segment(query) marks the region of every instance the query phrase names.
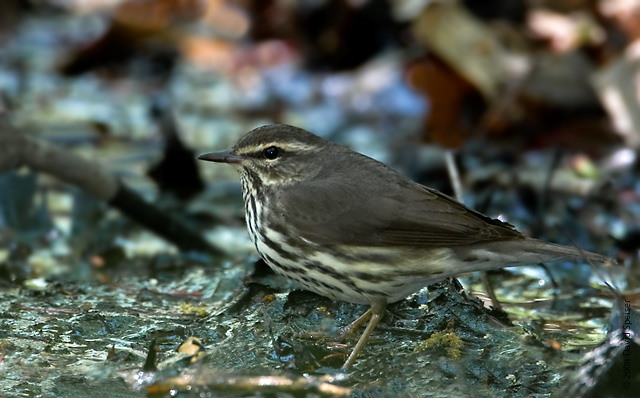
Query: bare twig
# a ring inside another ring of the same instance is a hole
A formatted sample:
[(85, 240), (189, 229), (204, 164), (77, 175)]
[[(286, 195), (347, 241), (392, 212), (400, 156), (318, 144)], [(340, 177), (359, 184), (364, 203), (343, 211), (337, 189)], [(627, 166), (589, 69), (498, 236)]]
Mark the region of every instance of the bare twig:
[[(460, 203), (464, 203), (462, 186), (458, 169), (455, 163), (454, 153), (451, 149), (444, 152), (447, 169), (455, 196)], [(501, 310), (502, 307), (488, 278), (487, 272), (483, 271), (481, 274), (481, 279), (484, 287), (488, 294), (494, 309)]]
[(112, 206), (120, 210), (123, 214), (171, 242), (183, 250), (196, 250), (216, 254), (220, 251), (211, 246), (204, 238), (187, 227), (179, 220), (169, 215), (147, 202), (108, 171), (96, 163), (88, 161), (81, 157), (64, 149), (33, 138), (16, 129), (10, 124), (6, 115), (0, 112), (0, 173), (26, 166), (35, 171), (50, 174), (85, 191), (94, 198), (108, 202)]
[(453, 191), (456, 198), (460, 203), (464, 203), (463, 196), (462, 186), (459, 174), (458, 169), (455, 163), (455, 159), (453, 150), (445, 150), (445, 158), (447, 169), (451, 182)]
[(323, 397), (345, 397), (351, 394), (351, 389), (330, 384), (333, 380), (332, 376), (317, 377), (311, 376), (292, 379), (284, 376), (245, 376), (230, 374), (208, 373), (201, 373), (197, 375), (184, 375), (157, 382), (147, 388), (149, 394), (167, 392), (172, 390), (191, 391), (197, 388), (205, 388), (213, 391), (228, 392), (249, 392), (253, 394), (259, 392), (266, 394), (284, 393), (295, 394), (315, 393)]

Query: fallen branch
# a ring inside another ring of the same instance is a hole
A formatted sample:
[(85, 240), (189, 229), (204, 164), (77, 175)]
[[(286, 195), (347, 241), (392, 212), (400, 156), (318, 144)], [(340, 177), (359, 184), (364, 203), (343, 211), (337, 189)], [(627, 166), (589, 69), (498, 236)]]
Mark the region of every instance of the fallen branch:
[(184, 251), (196, 250), (219, 255), (219, 250), (210, 245), (203, 237), (186, 226), (178, 219), (169, 215), (146, 201), (99, 164), (87, 160), (64, 149), (33, 138), (14, 128), (8, 121), (6, 115), (0, 114), (0, 173), (25, 166), (34, 171), (50, 174), (67, 183), (77, 186), (94, 198), (105, 201), (124, 215), (157, 234)]
[(312, 393), (324, 397), (343, 397), (350, 396), (352, 389), (329, 384), (334, 378), (330, 376), (318, 377), (311, 376), (307, 377), (291, 378), (284, 376), (245, 376), (230, 374), (207, 373), (202, 372), (198, 375), (188, 374), (157, 382), (147, 387), (148, 395), (163, 394), (175, 390), (181, 391), (206, 390), (230, 393), (258, 393), (267, 394), (286, 393), (296, 395), (302, 395)]

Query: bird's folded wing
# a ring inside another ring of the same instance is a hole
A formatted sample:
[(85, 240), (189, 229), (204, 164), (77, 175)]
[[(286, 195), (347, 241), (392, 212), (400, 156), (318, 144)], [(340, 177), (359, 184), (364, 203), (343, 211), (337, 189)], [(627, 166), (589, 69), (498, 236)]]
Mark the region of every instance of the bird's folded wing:
[(488, 217), (468, 208), (442, 193), (406, 180), (382, 186), (357, 184), (358, 188), (334, 178), (303, 182), (294, 189), (283, 190), (278, 198), (281, 219), (295, 234), (319, 244), (347, 244), (363, 246), (405, 246), (440, 247), (464, 245), (488, 241), (522, 239), (526, 238), (510, 225)]

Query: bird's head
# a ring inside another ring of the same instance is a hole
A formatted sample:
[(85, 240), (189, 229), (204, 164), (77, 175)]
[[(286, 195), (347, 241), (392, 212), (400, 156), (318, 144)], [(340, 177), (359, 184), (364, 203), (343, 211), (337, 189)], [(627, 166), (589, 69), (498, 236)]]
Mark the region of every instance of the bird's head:
[(201, 155), (197, 159), (229, 164), (240, 167), (240, 173), (251, 179), (258, 179), (262, 185), (289, 184), (314, 176), (330, 159), (322, 155), (329, 155), (327, 149), (339, 146), (304, 130), (293, 126), (276, 124), (256, 128), (245, 135), (228, 151), (208, 153)]

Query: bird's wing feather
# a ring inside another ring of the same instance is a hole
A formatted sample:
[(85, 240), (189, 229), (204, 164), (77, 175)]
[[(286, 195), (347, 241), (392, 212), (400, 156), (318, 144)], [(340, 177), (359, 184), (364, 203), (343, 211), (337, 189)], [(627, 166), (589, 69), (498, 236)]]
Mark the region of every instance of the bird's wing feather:
[[(391, 182), (381, 186), (360, 181), (357, 187), (341, 178), (322, 178), (302, 182), (294, 189), (283, 190), (279, 196), (281, 218), (293, 233), (319, 244), (349, 244), (367, 246), (402, 246), (443, 247), (464, 245), (487, 241), (521, 239), (525, 237), (510, 225), (490, 218), (468, 208), (446, 195), (403, 178), (389, 170), (395, 178), (381, 180)], [(370, 181), (381, 181), (375, 177)]]

